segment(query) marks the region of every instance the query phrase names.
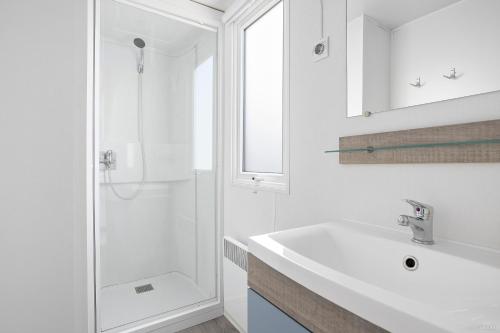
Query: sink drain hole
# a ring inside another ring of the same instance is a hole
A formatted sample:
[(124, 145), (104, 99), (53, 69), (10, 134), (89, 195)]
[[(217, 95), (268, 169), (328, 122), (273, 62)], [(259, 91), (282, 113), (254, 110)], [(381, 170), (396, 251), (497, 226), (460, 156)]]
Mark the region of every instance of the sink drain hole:
[(406, 256), (403, 260), (403, 266), (406, 270), (413, 271), (417, 269), (418, 267), (418, 260), (413, 256)]

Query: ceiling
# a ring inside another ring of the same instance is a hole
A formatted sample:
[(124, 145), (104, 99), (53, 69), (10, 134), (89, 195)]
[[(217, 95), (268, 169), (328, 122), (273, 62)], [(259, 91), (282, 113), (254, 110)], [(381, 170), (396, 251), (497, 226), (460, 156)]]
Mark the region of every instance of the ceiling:
[(348, 0), (348, 22), (362, 14), (368, 15), (373, 18), (381, 24), (390, 29), (393, 29), (414, 20), (457, 2), (462, 0)]
[(191, 1), (199, 3), (216, 9), (225, 12), (235, 0), (191, 0)]
[(168, 53), (180, 51), (191, 46), (203, 34), (208, 32), (198, 27), (193, 26), (184, 22), (162, 16), (111, 0), (103, 0), (101, 3), (101, 33), (104, 37), (119, 43), (130, 44), (131, 47), (134, 38), (139, 37), (145, 40), (146, 46), (158, 49)]

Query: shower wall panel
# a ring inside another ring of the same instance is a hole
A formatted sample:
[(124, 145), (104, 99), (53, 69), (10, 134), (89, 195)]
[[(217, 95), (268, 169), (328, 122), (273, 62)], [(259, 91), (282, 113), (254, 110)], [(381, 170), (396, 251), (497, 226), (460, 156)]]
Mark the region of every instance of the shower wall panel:
[[(146, 183), (140, 195), (135, 200), (119, 200), (110, 190), (105, 173), (101, 171), (101, 236), (102, 286), (119, 284), (177, 271), (194, 278), (196, 272), (195, 247), (195, 204), (192, 162), (192, 72), (195, 64), (194, 51), (179, 56), (171, 56), (153, 49), (145, 51), (145, 68), (143, 76), (143, 125), (146, 168)], [(137, 114), (138, 98), (137, 50), (131, 45), (126, 45), (104, 40), (101, 46), (101, 66), (102, 70), (101, 91), (101, 151), (110, 149), (116, 152), (117, 166), (112, 172), (114, 186), (121, 193), (128, 194), (136, 188), (142, 176), (141, 147), (138, 138)]]

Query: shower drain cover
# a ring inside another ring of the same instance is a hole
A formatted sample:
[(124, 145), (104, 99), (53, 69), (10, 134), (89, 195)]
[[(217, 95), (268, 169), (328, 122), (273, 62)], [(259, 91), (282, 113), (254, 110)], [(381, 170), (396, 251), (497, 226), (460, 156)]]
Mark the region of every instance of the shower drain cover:
[(135, 287), (135, 290), (137, 294), (139, 294), (147, 292), (154, 290), (152, 284), (145, 284), (147, 285), (143, 285)]

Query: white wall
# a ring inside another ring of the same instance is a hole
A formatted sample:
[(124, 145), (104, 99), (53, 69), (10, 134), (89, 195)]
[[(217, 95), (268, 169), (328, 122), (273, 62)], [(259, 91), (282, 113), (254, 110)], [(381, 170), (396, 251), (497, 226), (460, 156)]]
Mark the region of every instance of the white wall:
[(81, 0), (13, 1), (0, 1), (0, 62), (2, 66), (0, 84), (0, 149), (3, 155), (0, 176), (0, 284), (3, 290), (0, 299), (0, 331), (12, 333), (82, 333), (87, 331), (86, 276), (85, 164), (86, 24), (86, 1)]
[[(494, 0), (463, 0), (406, 24), (393, 30), (391, 44), (391, 108), (398, 108), (500, 90), (500, 68), (498, 59), (500, 55), (500, 45), (497, 41), (500, 33), (500, 21), (497, 16), (500, 11), (500, 1)], [(448, 80), (442, 76), (447, 75), (454, 66), (460, 78), (456, 80)], [(414, 82), (417, 77), (421, 77), (424, 86), (420, 88), (411, 87), (408, 82)]]
[(224, 233), (246, 243), (249, 236), (273, 231), (275, 224), (279, 230), (339, 219), (361, 221), (397, 229), (410, 235), (410, 229), (397, 226), (396, 217), (408, 209), (401, 199), (410, 198), (431, 204), (435, 207), (435, 236), (468, 243), (500, 249), (500, 215), (497, 208), (500, 195), (500, 166), (496, 164), (389, 165), (339, 165), (337, 154), (325, 155), (323, 150), (337, 147), (340, 136), (460, 123), (500, 118), (500, 93), (495, 93), (377, 114), (369, 118), (346, 118), (346, 40), (345, 0), (325, 0), (325, 33), (331, 36), (331, 57), (318, 63), (311, 62), (310, 47), (319, 36), (319, 4), (311, 1), (291, 0), (291, 71), (290, 132), (291, 136), (290, 167), (290, 195), (275, 194), (267, 192), (254, 193), (250, 190), (232, 185), (230, 175), (230, 114), (226, 107), (225, 154)]

